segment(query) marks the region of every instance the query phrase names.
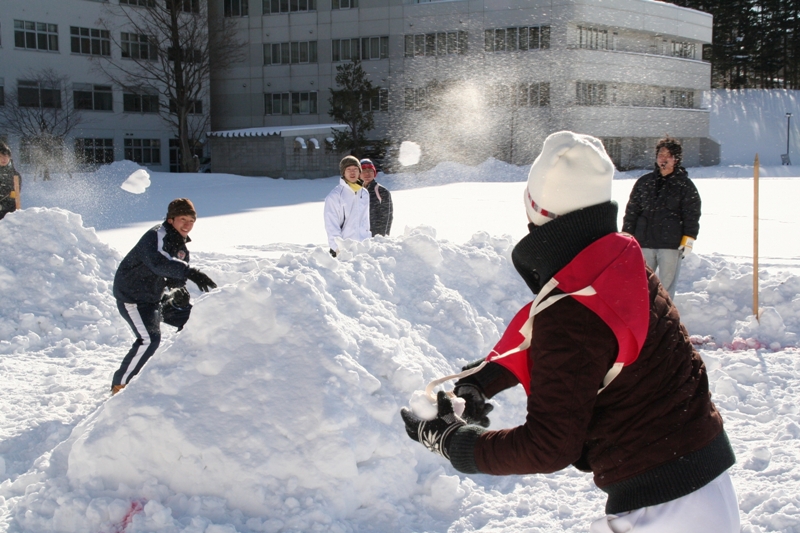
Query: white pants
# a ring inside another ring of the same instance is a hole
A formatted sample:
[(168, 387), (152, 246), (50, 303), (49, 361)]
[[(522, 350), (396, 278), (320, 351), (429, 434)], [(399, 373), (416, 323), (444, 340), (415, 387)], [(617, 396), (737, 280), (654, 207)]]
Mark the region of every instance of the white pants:
[(740, 533), (740, 521), (737, 497), (730, 477), (727, 471), (708, 484), (694, 492), (672, 501), (631, 511), (620, 515), (609, 515), (592, 523), (588, 531), (592, 533)]
[(669, 294), (673, 300), (680, 270), (682, 257), (682, 252), (676, 249), (657, 249), (643, 248), (642, 251), (646, 264), (654, 271), (664, 287)]

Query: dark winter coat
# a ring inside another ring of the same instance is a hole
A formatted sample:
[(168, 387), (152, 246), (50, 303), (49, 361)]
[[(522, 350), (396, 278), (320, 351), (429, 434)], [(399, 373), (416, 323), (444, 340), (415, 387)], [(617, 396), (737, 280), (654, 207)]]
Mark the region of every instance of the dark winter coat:
[[(711, 400), (706, 369), (698, 352), (692, 346), (676, 308), (653, 272), (647, 269), (650, 315), (647, 337), (637, 361), (627, 367), (598, 395), (603, 379), (616, 360), (619, 346), (611, 328), (598, 316), (571, 296), (563, 299), (536, 315), (529, 354), (531, 371), (526, 423), (516, 428), (490, 432), (476, 426), (464, 426), (454, 434), (449, 450), (452, 464), (462, 472), (501, 475), (557, 472), (571, 465), (593, 473), (596, 485), (609, 494), (606, 513), (618, 513), (665, 502), (686, 495), (714, 479), (732, 465), (735, 459), (724, 432), (720, 415)], [(514, 248), (513, 262), (534, 293), (588, 245), (616, 229), (617, 204), (607, 203), (570, 213), (539, 227), (531, 225), (529, 234)], [(512, 374), (499, 364), (491, 363), (471, 378), (489, 397), (518, 383)]]
[(380, 235), (389, 236), (393, 219), (393, 206), (390, 191), (373, 180), (370, 184), (366, 187), (369, 193), (370, 205), (370, 229), (373, 236)]
[(190, 242), (188, 235), (185, 239), (170, 223), (165, 222), (148, 230), (134, 247), (125, 257), (120, 264), (115, 275), (113, 291), (115, 297), (125, 303), (155, 303), (160, 302), (166, 287), (174, 288), (185, 285), (189, 271), (190, 255), (185, 243)]
[[(14, 189), (13, 176), (19, 174), (14, 167), (13, 162), (11, 160), (7, 166), (0, 166), (0, 219), (8, 213), (16, 210), (16, 200), (11, 197), (11, 193)], [(22, 180), (20, 176), (20, 190), (22, 186)]]
[(660, 249), (679, 249), (683, 235), (696, 239), (699, 232), (699, 221), (701, 213), (701, 202), (699, 194), (695, 186), (689, 178), (686, 170), (680, 167), (668, 176), (662, 176), (657, 167), (654, 171), (639, 178), (632, 189), (624, 217), (622, 231), (632, 234), (643, 248)]

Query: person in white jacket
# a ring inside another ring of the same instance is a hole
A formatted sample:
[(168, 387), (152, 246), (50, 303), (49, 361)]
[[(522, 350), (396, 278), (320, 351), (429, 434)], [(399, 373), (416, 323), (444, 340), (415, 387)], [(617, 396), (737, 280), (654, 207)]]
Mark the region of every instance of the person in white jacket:
[(326, 197), (324, 207), (324, 220), (331, 256), (336, 257), (339, 246), (335, 239), (350, 239), (361, 241), (371, 237), (369, 195), (367, 189), (363, 188), (359, 182), (361, 167), (358, 159), (352, 156), (345, 156), (340, 163), (340, 173), (342, 177), (337, 185)]

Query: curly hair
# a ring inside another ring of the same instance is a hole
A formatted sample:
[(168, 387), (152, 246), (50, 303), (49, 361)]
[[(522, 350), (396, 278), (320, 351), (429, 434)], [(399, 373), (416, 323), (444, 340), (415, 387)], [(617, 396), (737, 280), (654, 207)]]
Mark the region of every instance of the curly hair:
[(675, 159), (676, 161), (676, 167), (680, 165), (682, 160), (682, 147), (679, 140), (670, 136), (666, 136), (658, 141), (656, 145), (656, 156), (662, 148), (666, 148)]

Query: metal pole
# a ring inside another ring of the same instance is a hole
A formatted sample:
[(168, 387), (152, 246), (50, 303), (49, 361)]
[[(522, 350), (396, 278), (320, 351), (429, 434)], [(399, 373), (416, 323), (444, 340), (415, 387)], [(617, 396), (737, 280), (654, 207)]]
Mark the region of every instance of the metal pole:
[(754, 215), (753, 238), (753, 313), (759, 323), (758, 296), (758, 255), (759, 241), (758, 237), (759, 229), (759, 157), (756, 153), (754, 163)]
[(787, 152), (787, 157), (789, 156), (790, 140), (790, 122), (792, 114), (790, 113), (786, 113), (787, 119), (787, 147), (786, 154)]

